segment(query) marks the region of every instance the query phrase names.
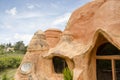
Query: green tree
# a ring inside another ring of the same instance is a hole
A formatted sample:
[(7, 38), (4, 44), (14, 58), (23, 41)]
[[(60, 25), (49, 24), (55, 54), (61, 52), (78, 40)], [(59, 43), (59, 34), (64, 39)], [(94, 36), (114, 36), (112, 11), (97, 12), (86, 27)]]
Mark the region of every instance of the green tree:
[(24, 41), (19, 41), (15, 43), (14, 47), (15, 51), (23, 51), (21, 52), (25, 53), (27, 48), (23, 42)]
[(6, 46), (7, 47), (12, 47), (12, 44), (11, 43), (7, 43)]
[(5, 45), (4, 44), (0, 44), (0, 54), (4, 54)]

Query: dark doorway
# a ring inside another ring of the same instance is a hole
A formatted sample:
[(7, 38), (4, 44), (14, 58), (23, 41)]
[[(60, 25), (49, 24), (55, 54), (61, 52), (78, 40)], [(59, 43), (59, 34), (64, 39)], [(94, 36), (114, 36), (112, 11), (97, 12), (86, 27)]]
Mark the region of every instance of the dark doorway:
[(54, 58), (53, 56), (53, 61), (54, 69), (56, 73), (63, 73), (63, 70), (67, 67), (68, 67), (67, 63), (66, 63), (65, 59), (64, 59), (60, 57), (55, 56)]

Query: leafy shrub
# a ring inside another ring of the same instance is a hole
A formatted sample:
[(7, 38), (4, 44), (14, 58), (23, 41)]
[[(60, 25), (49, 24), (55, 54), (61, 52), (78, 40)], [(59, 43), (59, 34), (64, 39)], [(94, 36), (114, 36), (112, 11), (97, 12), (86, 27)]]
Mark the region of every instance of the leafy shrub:
[(72, 70), (71, 72), (69, 68), (65, 68), (63, 72), (64, 78), (64, 80), (73, 80), (73, 74)]
[(14, 68), (18, 67), (21, 62), (22, 58), (23, 57), (17, 56), (3, 56), (1, 57), (0, 58), (0, 71), (5, 69), (8, 68)]
[(8, 80), (7, 74), (3, 74), (2, 76), (2, 80)]

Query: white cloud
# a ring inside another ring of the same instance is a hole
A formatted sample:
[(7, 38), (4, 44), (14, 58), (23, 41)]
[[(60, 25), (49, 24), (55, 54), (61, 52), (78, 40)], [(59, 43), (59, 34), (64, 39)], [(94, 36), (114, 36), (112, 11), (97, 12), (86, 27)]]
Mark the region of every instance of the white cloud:
[(16, 33), (14, 36), (14, 39), (22, 40), (26, 40), (31, 38), (32, 36), (33, 35), (25, 34), (20, 34)]
[(17, 42), (18, 41), (22, 41), (26, 44), (24, 45), (28, 45), (28, 44), (30, 41), (33, 35), (29, 34), (22, 34), (16, 33), (12, 36), (8, 34), (8, 35), (3, 34), (1, 35), (0, 36), (0, 44), (3, 43), (10, 43), (8, 42), (12, 43), (12, 44)]
[(72, 13), (66, 13), (63, 15), (58, 17), (54, 20), (52, 24), (55, 25), (63, 24), (63, 23), (67, 22), (71, 14)]
[(53, 3), (49, 4), (54, 8), (58, 8), (58, 5), (57, 5)]
[(32, 9), (36, 7), (33, 5), (28, 5), (27, 8)]
[(36, 7), (40, 8), (42, 7), (38, 4), (35, 4)]
[(52, 19), (52, 20), (47, 21), (47, 19), (44, 23), (46, 24), (42, 24), (42, 22), (40, 25), (41, 29), (45, 30), (49, 28), (56, 28), (62, 30), (64, 30), (65, 27), (67, 22), (68, 22), (69, 18), (71, 14), (70, 12), (68, 13), (66, 13), (60, 16), (56, 16), (58, 17)]
[(8, 31), (7, 32), (8, 32), (12, 30), (14, 29), (13, 25), (10, 23), (6, 21), (7, 22), (2, 22), (4, 23), (0, 24), (0, 28), (1, 28), (3, 32), (4, 29), (6, 33), (6, 29), (7, 30), (10, 30)]
[(38, 4), (32, 4), (28, 3), (26, 4), (28, 9), (32, 9), (36, 7), (40, 8), (41, 6)]
[(26, 45), (27, 43), (28, 45), (28, 43), (31, 39), (33, 35), (27, 34), (20, 34), (16, 33), (13, 38), (14, 40), (19, 41), (24, 41)]
[(13, 16), (17, 14), (17, 12), (16, 7), (13, 7), (13, 8), (5, 11), (6, 13), (12, 15)]
[(12, 25), (8, 24), (9, 23), (5, 23), (4, 22), (3, 27), (8, 29), (12, 29)]
[(44, 15), (38, 12), (23, 12), (21, 13), (20, 13), (16, 16), (14, 17), (17, 19), (24, 19), (31, 18), (35, 18), (42, 17)]

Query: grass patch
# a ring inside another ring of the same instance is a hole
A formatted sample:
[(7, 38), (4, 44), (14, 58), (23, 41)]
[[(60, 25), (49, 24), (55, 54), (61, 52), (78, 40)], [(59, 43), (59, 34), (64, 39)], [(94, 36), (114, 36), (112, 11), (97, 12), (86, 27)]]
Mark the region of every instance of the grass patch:
[(17, 69), (18, 68), (14, 68), (12, 69), (8, 69), (4, 70), (1, 72), (0, 73), (0, 80), (2, 80), (3, 75), (7, 74), (6, 75), (6, 76), (9, 80), (13, 80), (15, 73)]

